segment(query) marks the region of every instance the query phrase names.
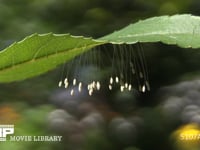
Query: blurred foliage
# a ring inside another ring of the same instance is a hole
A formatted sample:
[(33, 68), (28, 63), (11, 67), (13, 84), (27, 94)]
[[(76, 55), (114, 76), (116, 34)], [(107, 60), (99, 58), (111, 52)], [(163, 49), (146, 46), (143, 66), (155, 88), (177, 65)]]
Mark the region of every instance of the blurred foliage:
[[(98, 94), (94, 98), (84, 96), (71, 98), (67, 95), (63, 96), (57, 88), (57, 83), (60, 78), (63, 68), (59, 68), (42, 76), (21, 82), (6, 84), (1, 84), (0, 97), (1, 102), (0, 113), (0, 122), (11, 123), (17, 126), (16, 135), (31, 134), (43, 134), (47, 135), (56, 134), (60, 134), (64, 136), (64, 141), (60, 143), (40, 143), (0, 142), (0, 148), (5, 150), (10, 149), (16, 150), (31, 149), (43, 150), (48, 149), (84, 149), (88, 150), (93, 149), (134, 150), (153, 150), (157, 149), (168, 150), (178, 150), (177, 146), (171, 138), (172, 134), (180, 129), (183, 124), (189, 124), (192, 122), (185, 122), (180, 119), (178, 110), (182, 109), (182, 99), (185, 105), (191, 104), (196, 106), (199, 99), (199, 89), (186, 94), (186, 91), (192, 87), (196, 86), (196, 81), (191, 85), (187, 83), (182, 86), (183, 92), (179, 93), (181, 87), (176, 87), (175, 96), (181, 96), (177, 100), (172, 99), (168, 102), (168, 97), (165, 104), (165, 98), (160, 97), (157, 94), (165, 95), (157, 89), (163, 89), (163, 86), (183, 80), (181, 77), (186, 73), (184, 79), (188, 79), (198, 78), (198, 73), (200, 61), (198, 50), (184, 49), (177, 48), (176, 46), (168, 46), (160, 44), (144, 44), (143, 47), (148, 64), (150, 79), (150, 83), (152, 87), (152, 91), (145, 94), (137, 94), (130, 98), (131, 95), (120, 95), (114, 91), (111, 93), (104, 91)], [(160, 15), (182, 13), (188, 13), (200, 15), (199, 7), (200, 3), (198, 0), (147, 0), (83, 0), (0, 0), (0, 41), (1, 49), (13, 42), (33, 33), (45, 33), (49, 32), (60, 33), (70, 33), (76, 35), (81, 35), (99, 37), (123, 27), (132, 22), (149, 17)], [(133, 140), (132, 144), (120, 139), (119, 133), (123, 133), (124, 139)], [(52, 113), (56, 116), (54, 119), (48, 120)], [(130, 105), (129, 107), (123, 102), (123, 98)], [(60, 131), (55, 130), (55, 125), (59, 127)], [(169, 96), (174, 94), (163, 91)], [(171, 111), (174, 111), (173, 115), (169, 116)], [(129, 134), (134, 132), (135, 137)], [(170, 87), (174, 92), (174, 87)], [(169, 113), (163, 113), (164, 110)], [(163, 107), (159, 105), (163, 103)]]

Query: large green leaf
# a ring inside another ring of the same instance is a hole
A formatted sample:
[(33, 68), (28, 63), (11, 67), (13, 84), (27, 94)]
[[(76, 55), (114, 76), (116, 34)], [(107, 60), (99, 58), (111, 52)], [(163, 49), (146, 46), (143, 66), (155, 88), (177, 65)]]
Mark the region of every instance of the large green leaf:
[(54, 68), (58, 65), (65, 62), (82, 53), (102, 43), (91, 39), (91, 38), (76, 37), (68, 34), (58, 35), (53, 34), (43, 34), (42, 35), (36, 34), (30, 36), (26, 38), (20, 42), (13, 44), (4, 50), (0, 52), (0, 82), (8, 82), (26, 79), (43, 73), (49, 70)]
[(184, 15), (164, 16), (159, 17), (155, 17), (141, 21), (130, 25), (118, 31), (96, 40), (90, 38), (78, 37), (72, 36), (68, 34), (62, 34), (58, 35), (54, 34), (41, 34), (43, 35), (35, 34), (30, 36), (19, 42), (13, 44), (4, 50), (0, 52), (0, 82), (10, 82), (24, 79), (39, 75), (48, 71), (54, 68), (58, 65), (63, 63), (88, 50), (96, 46), (107, 43), (122, 44), (120, 43), (133, 44), (139, 42), (156, 42), (160, 41), (167, 44), (175, 44), (181, 47), (187, 48), (185, 47), (200, 48), (200, 17), (189, 15), (188, 14)]
[(118, 31), (99, 39), (104, 40), (113, 43), (120, 44), (118, 43), (122, 43), (133, 44), (139, 42), (156, 42), (160, 41), (166, 44), (175, 44), (181, 47), (186, 48), (190, 47), (195, 48), (199, 48), (200, 46), (200, 17), (194, 16), (187, 14), (183, 15), (165, 16), (158, 17), (155, 17), (141, 21), (138, 22), (130, 25)]

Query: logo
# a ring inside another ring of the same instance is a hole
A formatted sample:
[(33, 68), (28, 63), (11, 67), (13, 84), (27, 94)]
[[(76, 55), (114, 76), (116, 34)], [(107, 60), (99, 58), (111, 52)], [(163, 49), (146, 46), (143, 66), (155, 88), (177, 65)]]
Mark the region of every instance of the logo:
[[(7, 141), (18, 142), (23, 141), (28, 142), (32, 141), (36, 142), (40, 141), (47, 142), (58, 142), (62, 141), (62, 136), (54, 135), (49, 136), (45, 135), (40, 135), (36, 136), (35, 134), (35, 136), (27, 135), (19, 136), (21, 135), (17, 136), (13, 135), (10, 134), (14, 134), (14, 125), (0, 125), (0, 141)], [(9, 134), (10, 136), (7, 139), (7, 137)]]
[(6, 141), (6, 139), (7, 135), (14, 134), (14, 125), (0, 125), (0, 141)]

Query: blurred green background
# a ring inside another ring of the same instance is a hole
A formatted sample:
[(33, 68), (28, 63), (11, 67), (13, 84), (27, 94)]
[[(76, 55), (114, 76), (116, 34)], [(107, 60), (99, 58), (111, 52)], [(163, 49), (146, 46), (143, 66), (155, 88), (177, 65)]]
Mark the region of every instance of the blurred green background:
[[(67, 94), (65, 90), (58, 88), (57, 84), (63, 71), (62, 66), (41, 76), (19, 82), (4, 84), (0, 84), (0, 124), (15, 124), (15, 135), (63, 135), (63, 142), (0, 142), (0, 149), (5, 150), (25, 150), (29, 149), (40, 150), (52, 150), (56, 149), (67, 150), (153, 150), (157, 149), (168, 150), (198, 150), (200, 146), (199, 141), (195, 142), (181, 141), (178, 139), (177, 132), (186, 126), (194, 123), (200, 126), (200, 82), (199, 78), (200, 74), (200, 52), (196, 49), (184, 49), (159, 43), (152, 44), (148, 43), (142, 45), (145, 54), (148, 67), (151, 88), (150, 92), (143, 93), (135, 92), (121, 93), (116, 90), (112, 92), (105, 90), (90, 97), (83, 93), (72, 97)], [(200, 15), (200, 1), (196, 0), (120, 0), (10, 0), (0, 0), (0, 47), (2, 49), (14, 42), (20, 40), (29, 35), (35, 33), (70, 33), (73, 35), (79, 35), (90, 36), (98, 38), (139, 20), (155, 16), (188, 13), (196, 15)], [(81, 73), (86, 76), (90, 73), (91, 76), (96, 74), (87, 71)], [(104, 72), (102, 69), (101, 75), (104, 80)]]

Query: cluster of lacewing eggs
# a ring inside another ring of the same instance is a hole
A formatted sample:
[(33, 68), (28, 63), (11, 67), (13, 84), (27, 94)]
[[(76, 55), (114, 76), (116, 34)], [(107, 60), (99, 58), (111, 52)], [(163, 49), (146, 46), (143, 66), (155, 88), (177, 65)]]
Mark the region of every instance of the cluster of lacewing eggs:
[[(83, 88), (87, 88), (88, 94), (90, 97), (95, 91), (99, 91), (101, 88), (101, 82), (98, 80), (94, 80), (85, 85), (84, 83), (80, 81), (79, 82), (77, 78), (73, 78), (73, 79), (71, 82), (67, 77), (63, 80), (60, 80), (58, 84), (58, 87), (63, 87), (66, 89), (70, 88), (69, 89), (71, 97), (72, 96), (76, 93), (74, 92), (81, 92)], [(148, 75), (145, 70), (145, 68), (144, 66), (140, 66), (138, 67), (143, 67), (142, 69), (140, 68), (137, 71), (134, 67), (135, 65), (131, 60), (131, 58), (129, 58), (129, 64), (131, 71), (133, 75), (136, 74), (140, 79), (137, 80), (143, 79), (142, 80), (144, 81), (141, 83), (139, 83), (139, 91), (143, 93), (147, 91), (150, 91), (150, 86), (148, 80)], [(107, 87), (109, 91), (110, 90), (113, 90), (114, 86), (117, 86), (121, 92), (128, 91), (132, 91), (133, 87), (134, 86), (130, 83), (126, 82), (123, 81), (123, 77), (121, 77), (121, 73), (122, 74), (120, 71), (120, 77), (116, 75), (114, 76), (110, 76)], [(143, 58), (139, 58), (140, 64), (144, 65)], [(140, 57), (144, 57), (140, 54), (139, 55)], [(130, 49), (128, 50), (133, 50), (131, 49)], [(122, 59), (124, 58), (122, 57), (121, 57)]]

